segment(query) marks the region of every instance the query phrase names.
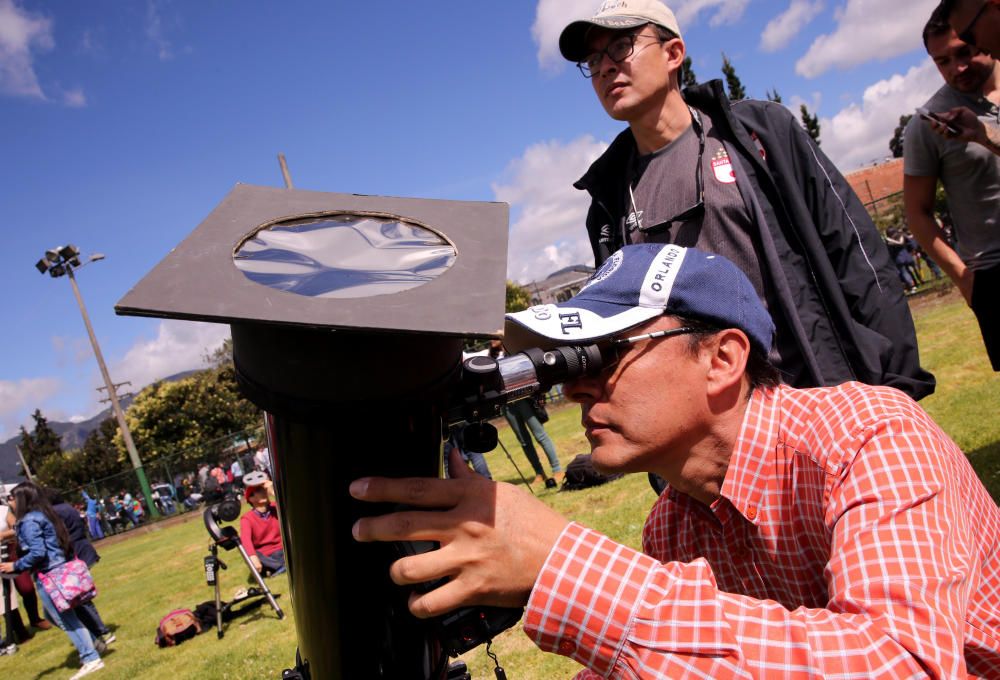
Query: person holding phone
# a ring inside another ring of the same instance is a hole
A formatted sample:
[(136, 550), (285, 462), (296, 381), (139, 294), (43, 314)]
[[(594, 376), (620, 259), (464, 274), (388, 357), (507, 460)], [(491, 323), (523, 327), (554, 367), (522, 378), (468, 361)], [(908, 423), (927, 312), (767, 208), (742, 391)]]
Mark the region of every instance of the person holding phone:
[[(1000, 157), (985, 145), (972, 143), (966, 132), (968, 127), (949, 112), (962, 108), (980, 122), (996, 121), (1000, 101), (1000, 64), (989, 55), (960, 40), (939, 7), (924, 27), (923, 40), (945, 83), (923, 107), (923, 116), (915, 116), (907, 125), (904, 135), (904, 207), (909, 228), (922, 248), (952, 279), (976, 315), (993, 370), (1000, 370), (1000, 312), (991, 298), (1000, 290)], [(944, 186), (958, 243), (955, 249), (950, 245), (934, 214), (936, 186), (939, 179)], [(960, 134), (948, 133), (946, 124), (954, 125)]]

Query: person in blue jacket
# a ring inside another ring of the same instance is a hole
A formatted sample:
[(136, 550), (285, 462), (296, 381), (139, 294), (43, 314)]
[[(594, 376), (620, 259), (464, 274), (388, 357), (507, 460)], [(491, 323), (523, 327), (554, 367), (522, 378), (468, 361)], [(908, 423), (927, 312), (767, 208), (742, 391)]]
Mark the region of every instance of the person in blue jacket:
[(17, 520), (16, 529), (21, 555), (16, 561), (0, 563), (0, 572), (7, 573), (30, 571), (35, 577), (37, 591), (49, 619), (66, 633), (78, 651), (82, 666), (69, 680), (76, 680), (103, 668), (104, 664), (94, 645), (92, 636), (73, 610), (59, 612), (37, 578), (39, 573), (47, 573), (73, 558), (74, 552), (67, 529), (40, 488), (31, 482), (24, 482), (14, 487), (7, 501)]

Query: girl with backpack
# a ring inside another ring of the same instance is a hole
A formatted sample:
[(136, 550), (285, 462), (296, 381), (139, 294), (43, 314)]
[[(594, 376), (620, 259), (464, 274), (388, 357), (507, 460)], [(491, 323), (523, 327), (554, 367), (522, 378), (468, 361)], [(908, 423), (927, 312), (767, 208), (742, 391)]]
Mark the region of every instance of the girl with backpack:
[(7, 501), (17, 520), (16, 529), (21, 557), (15, 561), (0, 563), (0, 572), (7, 573), (30, 571), (35, 577), (37, 593), (50, 620), (65, 631), (79, 653), (82, 668), (69, 679), (76, 680), (103, 668), (104, 664), (95, 648), (91, 635), (72, 609), (60, 612), (55, 607), (49, 595), (38, 580), (38, 573), (47, 573), (74, 557), (72, 544), (66, 528), (39, 487), (30, 482), (24, 482), (14, 487)]

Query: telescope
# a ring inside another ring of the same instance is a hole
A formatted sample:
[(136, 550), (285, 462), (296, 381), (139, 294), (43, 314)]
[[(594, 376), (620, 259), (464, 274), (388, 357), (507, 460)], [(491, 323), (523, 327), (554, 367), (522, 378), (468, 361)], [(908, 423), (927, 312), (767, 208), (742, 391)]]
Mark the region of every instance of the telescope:
[(206, 219), (115, 305), (118, 314), (228, 323), (231, 329), (236, 376), (245, 395), (263, 410), (299, 643), (296, 664), (284, 677), (312, 680), (442, 680), (463, 675), (449, 670), (447, 657), (487, 640), (519, 619), (521, 610), (466, 609), (433, 622), (417, 620), (407, 609), (408, 592), (389, 581), (389, 565), (400, 556), (400, 545), (354, 542), (350, 529), (358, 518), (393, 511), (391, 507), (352, 500), (347, 486), (360, 476), (439, 477), (442, 471), (442, 446), (449, 426), (468, 421), (480, 435), (477, 447), (491, 444), (486, 420), (499, 414), (502, 406), (569, 377), (599, 370), (603, 357), (596, 346), (533, 350), (497, 361), (485, 356), (461, 360), (465, 339), (499, 337), (504, 318), (507, 217), (506, 204), (353, 195), (237, 185)]
[[(267, 600), (279, 619), (283, 618), (284, 614), (260, 573), (256, 569), (241, 542), (238, 533), (233, 526), (222, 526), (222, 522), (232, 522), (239, 519), (242, 507), (238, 498), (232, 494), (227, 494), (218, 502), (210, 505), (203, 511), (203, 519), (206, 529), (212, 540), (209, 547), (210, 554), (203, 559), (207, 583), (214, 587), (217, 636), (220, 640), (224, 636), (223, 619), (227, 614), (241, 613), (255, 604), (259, 604), (262, 598)], [(219, 570), (229, 568), (218, 556), (219, 547), (225, 550), (236, 550), (249, 570), (257, 585), (242, 596), (234, 597), (231, 601), (224, 603), (221, 598)], [(237, 609), (235, 605), (242, 605), (242, 609)], [(246, 604), (242, 604), (248, 600), (254, 600)]]

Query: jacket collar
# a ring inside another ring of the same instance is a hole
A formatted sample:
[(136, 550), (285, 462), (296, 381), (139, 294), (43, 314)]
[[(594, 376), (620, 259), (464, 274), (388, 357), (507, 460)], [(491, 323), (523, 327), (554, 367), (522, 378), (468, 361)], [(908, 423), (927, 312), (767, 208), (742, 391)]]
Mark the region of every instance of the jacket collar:
[[(606, 191), (608, 187), (614, 187), (615, 195), (619, 194), (617, 188), (625, 176), (621, 169), (626, 167), (636, 148), (636, 142), (630, 128), (626, 128), (613, 141), (602, 155), (593, 162), (585, 174), (574, 184), (575, 188), (588, 191), (593, 195)], [(713, 125), (720, 118), (727, 120), (727, 127), (734, 129), (734, 122), (730, 108), (730, 103), (724, 91), (722, 81), (717, 79), (687, 88), (682, 92), (686, 103), (713, 119)], [(604, 200), (610, 200), (605, 194)], [(615, 203), (612, 195), (611, 202)]]

